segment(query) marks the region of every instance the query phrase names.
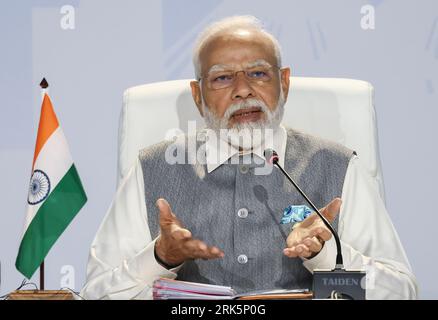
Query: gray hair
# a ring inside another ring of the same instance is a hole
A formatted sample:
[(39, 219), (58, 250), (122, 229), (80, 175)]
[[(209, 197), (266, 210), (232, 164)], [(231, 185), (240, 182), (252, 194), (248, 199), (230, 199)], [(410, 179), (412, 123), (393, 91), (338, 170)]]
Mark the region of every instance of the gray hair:
[(236, 16), (225, 18), (210, 25), (201, 32), (195, 44), (193, 54), (193, 61), (196, 79), (201, 79), (201, 69), (200, 54), (205, 45), (207, 44), (210, 39), (225, 31), (239, 29), (254, 30), (260, 32), (270, 40), (273, 45), (278, 67), (281, 67), (281, 48), (277, 39), (270, 33), (264, 29), (260, 20), (253, 16), (247, 15), (243, 16)]

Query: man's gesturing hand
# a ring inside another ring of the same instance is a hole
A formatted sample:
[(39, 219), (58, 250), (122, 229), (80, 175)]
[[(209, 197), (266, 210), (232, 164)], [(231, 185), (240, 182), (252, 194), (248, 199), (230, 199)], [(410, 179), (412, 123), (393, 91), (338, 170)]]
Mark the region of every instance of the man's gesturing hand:
[(224, 257), (224, 253), (216, 247), (208, 247), (203, 241), (193, 238), (191, 232), (183, 227), (181, 223), (176, 216), (171, 210), (170, 206), (166, 200), (161, 198), (157, 200), (156, 204), (160, 212), (159, 215), (159, 222), (161, 231), (159, 237), (156, 242), (155, 248), (155, 252), (162, 261), (169, 265), (178, 265), (189, 259), (195, 259), (199, 258), (206, 259), (212, 259)]
[[(311, 258), (321, 251), (324, 242), (329, 240), (332, 236), (330, 231), (316, 213), (313, 213), (309, 216), (292, 230), (287, 239), (287, 248), (284, 249), (284, 254), (289, 257), (298, 257)], [(319, 210), (322, 214), (330, 223), (334, 221), (339, 212), (340, 208), (342, 202), (340, 198), (335, 198), (326, 206)]]

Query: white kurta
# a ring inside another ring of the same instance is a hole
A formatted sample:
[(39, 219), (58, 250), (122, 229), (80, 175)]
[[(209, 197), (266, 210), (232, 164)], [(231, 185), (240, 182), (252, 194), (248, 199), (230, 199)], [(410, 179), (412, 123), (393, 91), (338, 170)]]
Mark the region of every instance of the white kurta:
[[(80, 294), (87, 299), (151, 299), (153, 281), (159, 277), (176, 278), (178, 269), (167, 270), (155, 261), (154, 254), (155, 239), (152, 239), (148, 225), (144, 190), (145, 186), (141, 164), (138, 160), (121, 184), (92, 244), (87, 269), (87, 281)], [(348, 166), (342, 192), (342, 204), (339, 216), (338, 231), (341, 241), (345, 269), (362, 269), (367, 270), (368, 283), (366, 295), (367, 299), (416, 299), (418, 290), (416, 281), (401, 243), (380, 196), (372, 179), (360, 163), (359, 159), (354, 155)], [(309, 260), (303, 259), (304, 266), (311, 272), (315, 269), (335, 268), (336, 247), (333, 236), (315, 257)], [(274, 135), (274, 144), (263, 146), (272, 148), (278, 152), (281, 162), (283, 162), (287, 137), (285, 128), (281, 127)], [(208, 160), (208, 173), (229, 159), (230, 155), (219, 155), (215, 152), (207, 152), (207, 156), (214, 156), (221, 162), (212, 166)], [(253, 153), (263, 158), (261, 148)], [(232, 148), (232, 157), (239, 151)], [(146, 185), (153, 188), (153, 180)]]

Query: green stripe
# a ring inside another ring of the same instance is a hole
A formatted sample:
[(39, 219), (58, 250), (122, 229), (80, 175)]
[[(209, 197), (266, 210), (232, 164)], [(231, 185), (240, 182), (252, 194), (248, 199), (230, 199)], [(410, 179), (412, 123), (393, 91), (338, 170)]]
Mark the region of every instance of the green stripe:
[(74, 164), (73, 164), (48, 197), (42, 204), (34, 218), (31, 222), (24, 235), (21, 243), (16, 261), (16, 268), (29, 279), (38, 268), (53, 245), (85, 203), (87, 199), (78, 174)]

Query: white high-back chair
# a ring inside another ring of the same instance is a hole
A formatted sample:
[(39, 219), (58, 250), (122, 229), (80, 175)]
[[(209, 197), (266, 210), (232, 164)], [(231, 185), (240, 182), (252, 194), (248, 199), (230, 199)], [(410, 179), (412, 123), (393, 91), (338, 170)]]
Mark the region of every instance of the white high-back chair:
[[(347, 79), (319, 78), (291, 77), (289, 97), (286, 104), (283, 125), (338, 142), (354, 150), (358, 153), (360, 160), (370, 175), (374, 178), (375, 184), (383, 200), (385, 200), (383, 177), (381, 167), (378, 144), (378, 138), (373, 96), (373, 87), (368, 83), (363, 81)], [(134, 163), (140, 149), (164, 140), (168, 130), (178, 128), (187, 133), (188, 120), (194, 120), (198, 123), (203, 123), (191, 95), (190, 79), (147, 84), (130, 88), (125, 91), (119, 127), (118, 174), (119, 183)]]

